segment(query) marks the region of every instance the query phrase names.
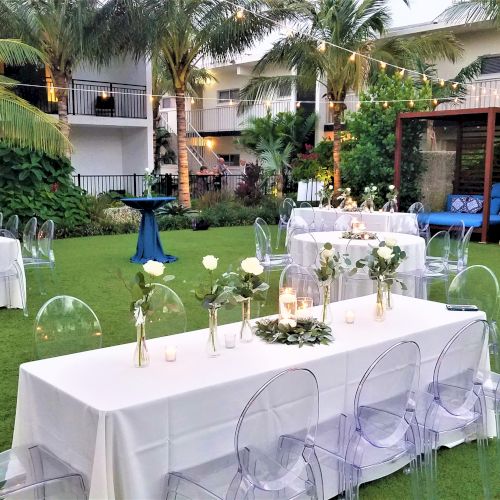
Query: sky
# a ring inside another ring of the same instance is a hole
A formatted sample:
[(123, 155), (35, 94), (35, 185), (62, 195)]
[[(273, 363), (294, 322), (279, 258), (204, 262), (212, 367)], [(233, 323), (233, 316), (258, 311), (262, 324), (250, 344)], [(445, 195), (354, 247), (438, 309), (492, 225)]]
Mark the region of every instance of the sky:
[(390, 0), (392, 17), (393, 19), (392, 26), (395, 27), (430, 22), (449, 6), (452, 4), (452, 0), (410, 0), (410, 9), (406, 6), (403, 0)]

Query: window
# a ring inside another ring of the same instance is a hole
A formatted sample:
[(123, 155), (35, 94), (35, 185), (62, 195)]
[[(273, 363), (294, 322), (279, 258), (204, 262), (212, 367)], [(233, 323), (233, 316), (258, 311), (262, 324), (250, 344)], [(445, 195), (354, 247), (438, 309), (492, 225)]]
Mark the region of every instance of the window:
[(240, 161), (240, 154), (218, 154), (218, 156), (223, 158), (225, 162), (226, 166), (238, 166)]
[(281, 98), (287, 97), (291, 96), (291, 85), (287, 84), (288, 85), (281, 86), (279, 87), (278, 92), (278, 97)]
[(481, 74), (486, 75), (484, 74), (489, 74), (500, 73), (500, 55), (493, 56), (486, 56), (482, 58), (481, 65)]
[(227, 90), (219, 90), (218, 93), (218, 104), (230, 104), (230, 100), (235, 101), (239, 100), (239, 89), (229, 89)]

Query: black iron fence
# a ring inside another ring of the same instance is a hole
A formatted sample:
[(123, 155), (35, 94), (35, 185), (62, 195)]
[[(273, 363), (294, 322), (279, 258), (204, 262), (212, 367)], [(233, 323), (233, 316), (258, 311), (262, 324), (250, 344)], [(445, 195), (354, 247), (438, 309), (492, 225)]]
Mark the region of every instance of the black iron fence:
[[(130, 118), (138, 118), (143, 119), (147, 118), (147, 109), (146, 86), (84, 80), (72, 80), (68, 94), (68, 114), (79, 115)], [(20, 86), (14, 88), (15, 93), (46, 113), (55, 114), (58, 110), (56, 95), (51, 78), (45, 78), (43, 82), (45, 86), (24, 87)]]
[[(94, 196), (105, 193), (115, 193), (122, 195), (143, 196), (145, 192), (144, 174), (118, 175), (84, 175), (78, 174), (73, 177), (74, 183), (88, 193)], [(234, 192), (243, 179), (242, 175), (215, 176), (211, 175), (203, 176), (190, 174), (190, 192), (192, 198), (199, 198), (208, 192), (221, 191)], [(164, 174), (156, 176), (156, 182), (153, 187), (153, 192), (158, 195), (169, 196), (178, 196), (178, 187), (179, 179), (177, 174)], [(264, 194), (271, 194), (275, 179), (269, 178), (263, 187)], [(291, 184), (285, 187), (285, 192), (293, 192), (297, 188)]]

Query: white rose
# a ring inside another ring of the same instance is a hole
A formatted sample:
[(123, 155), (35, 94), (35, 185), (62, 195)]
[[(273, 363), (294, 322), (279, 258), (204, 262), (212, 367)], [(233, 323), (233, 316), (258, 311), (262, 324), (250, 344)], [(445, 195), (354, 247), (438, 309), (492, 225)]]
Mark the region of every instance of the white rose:
[(393, 254), (392, 249), (386, 246), (382, 246), (384, 247), (379, 247), (377, 251), (378, 256), (382, 258), (387, 261), (391, 260), (393, 256)]
[(241, 263), (241, 267), (244, 272), (250, 274), (257, 276), (263, 273), (264, 269), (257, 258), (255, 257), (245, 258)]
[(352, 193), (351, 192), (351, 187), (350, 189), (349, 187), (345, 189), (345, 193), (348, 194)]
[(395, 186), (393, 185), (389, 185), (388, 188), (391, 192), (392, 191), (395, 189)]
[(364, 192), (367, 193), (371, 190), (370, 189), (369, 187), (365, 187)]
[(371, 190), (374, 192), (377, 191), (377, 186), (372, 186)]
[(146, 173), (151, 174), (153, 170), (153, 168), (151, 167), (146, 167), (145, 170)]
[(331, 184), (329, 187), (329, 190), (333, 190), (334, 188)]
[(297, 323), (294, 319), (288, 318), (284, 318), (279, 321), (280, 326), (281, 325), (286, 326), (293, 328), (295, 328), (297, 324)]
[(334, 253), (332, 249), (327, 249), (323, 248), (320, 254), (321, 258), (325, 259), (324, 260), (328, 259), (332, 257)]
[(202, 263), (206, 270), (212, 271), (216, 269), (218, 264), (218, 258), (217, 258), (212, 255), (208, 255), (204, 257), (203, 256)]
[(385, 243), (387, 247), (392, 248), (397, 245), (397, 241), (394, 239), (390, 238), (385, 240)]
[(148, 260), (143, 266), (144, 271), (148, 274), (152, 276), (160, 276), (164, 273), (164, 269), (165, 267), (163, 263), (151, 260)]

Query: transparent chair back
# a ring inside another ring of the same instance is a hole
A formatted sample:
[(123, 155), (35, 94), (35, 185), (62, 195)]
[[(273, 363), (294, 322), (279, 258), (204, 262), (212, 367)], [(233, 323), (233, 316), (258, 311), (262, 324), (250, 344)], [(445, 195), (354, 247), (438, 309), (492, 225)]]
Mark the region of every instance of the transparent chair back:
[(457, 265), (460, 253), (462, 243), (465, 233), (465, 228), (464, 223), (462, 220), (455, 224), (449, 227), (448, 232), (450, 236), (450, 251), (448, 260), (451, 265)]
[(417, 221), (413, 217), (406, 215), (402, 214), (401, 216), (397, 216), (391, 223), (391, 232), (405, 234), (414, 235), (419, 236), (419, 227)]
[(54, 236), (54, 223), (52, 220), (48, 220), (43, 223), (39, 231), (38, 236), (38, 258), (51, 261), (55, 260), (53, 258), (52, 244)]
[(390, 212), (391, 208), (391, 202), (387, 201), (389, 202), (384, 203), (384, 205), (382, 207), (382, 211), (385, 212)]
[(270, 260), (270, 242), (269, 238), (266, 233), (267, 225), (263, 226), (257, 220), (254, 224), (255, 239), (256, 249), (256, 256), (261, 263), (268, 264)]
[(312, 298), (314, 307), (322, 304), (322, 296), (317, 278), (312, 271), (302, 266), (295, 264), (290, 264), (283, 269), (280, 277), (279, 288), (290, 287), (296, 289), (297, 298)]
[(257, 217), (255, 221), (255, 224), (257, 224), (261, 227), (269, 241), (271, 241), (271, 233), (268, 225), (266, 221), (263, 219), (259, 217)]
[(339, 217), (336, 220), (333, 227), (335, 231), (350, 231), (352, 226), (352, 221), (353, 217), (352, 216), (347, 214), (344, 214)]
[(4, 213), (0, 212), (0, 229), (2, 228), (3, 222), (3, 214)]
[(288, 233), (287, 240), (287, 252), (290, 256), (293, 263), (308, 267), (314, 266), (318, 261), (319, 255), (317, 243), (313, 233), (307, 227), (297, 226)]
[(457, 267), (457, 271), (461, 271), (467, 267), (468, 259), (468, 254), (470, 239), (474, 228), (470, 227), (465, 234), (460, 244), (458, 251)]
[(300, 204), (300, 208), (306, 208), (311, 209), (313, 208), (311, 204), (311, 203), (304, 201), (303, 200)]
[(426, 267), (428, 272), (433, 273), (442, 273), (447, 271), (448, 267), (448, 261), (450, 250), (450, 235), (448, 231), (440, 231), (433, 235), (427, 244), (426, 249)]
[(183, 303), (177, 294), (169, 287), (159, 283), (154, 283), (152, 286), (153, 290), (150, 296), (150, 308), (147, 315), (147, 323), (146, 332), (147, 338), (156, 338), (186, 331), (187, 323), (187, 315)]
[(285, 198), (279, 208), (279, 210), (280, 220), (286, 224), (290, 218), (294, 207), (295, 207), (295, 203), (292, 199), (288, 198)]
[(409, 207), (408, 212), (408, 213), (412, 213), (417, 214), (425, 212), (425, 208), (422, 202), (415, 202)]
[(459, 416), (470, 414), (478, 399), (474, 393), (474, 383), (476, 379), (480, 361), (484, 350), (489, 328), (487, 322), (483, 320), (477, 320), (463, 327), (446, 345), (439, 357), (434, 371), (432, 388), (434, 395), (439, 401), (441, 406), (452, 415)]
[(420, 358), (420, 350), (417, 344), (411, 341), (405, 341), (394, 345), (377, 358), (364, 375), (358, 387), (355, 398), (355, 410), (356, 426), (366, 440), (375, 446), (384, 448), (392, 446), (404, 438), (409, 426), (408, 411), (414, 411), (414, 396), (419, 384)]
[(18, 234), (19, 226), (19, 218), (17, 215), (13, 215), (11, 216), (10, 216), (6, 223), (5, 227), (9, 232), (13, 234), (15, 238), (18, 238), (19, 232)]
[(13, 233), (6, 229), (0, 229), (0, 237), (3, 237), (12, 239), (16, 239), (16, 238)]
[[(316, 379), (312, 372), (306, 369), (290, 369), (275, 376), (262, 387), (250, 400), (240, 416), (235, 433), (235, 446), (238, 462), (244, 478), (257, 488), (269, 491), (281, 490), (293, 483), (303, 474), (304, 466), (312, 455), (318, 420), (319, 402), (318, 387)], [(294, 436), (294, 439), (283, 441), (282, 436)]]
[(37, 252), (36, 236), (37, 234), (37, 221), (36, 217), (31, 217), (27, 222), (23, 229), (22, 248), (23, 257), (28, 258), (36, 258)]
[(35, 354), (37, 359), (47, 358), (100, 348), (102, 344), (102, 332), (99, 320), (89, 306), (79, 299), (71, 296), (56, 296), (45, 303), (39, 311), (35, 319), (34, 332)]

